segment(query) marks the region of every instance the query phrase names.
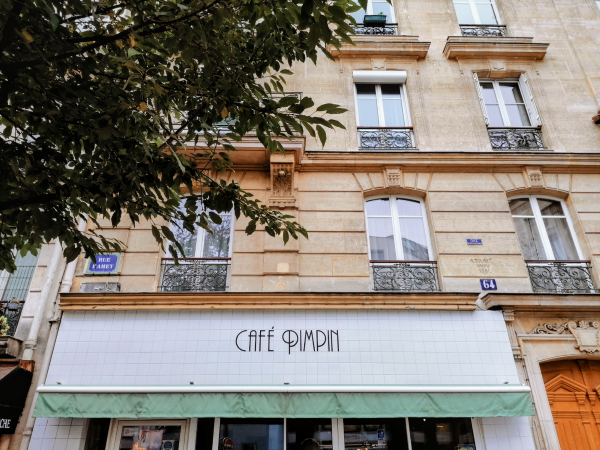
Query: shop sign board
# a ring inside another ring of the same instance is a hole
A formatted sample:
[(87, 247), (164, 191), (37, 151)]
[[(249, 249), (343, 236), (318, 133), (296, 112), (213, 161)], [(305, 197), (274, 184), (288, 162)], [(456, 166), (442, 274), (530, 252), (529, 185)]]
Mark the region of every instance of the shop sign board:
[(111, 253), (109, 254), (97, 255), (95, 264), (92, 259), (88, 260), (86, 268), (86, 274), (91, 275), (108, 275), (117, 274), (120, 268), (121, 257), (121, 253)]

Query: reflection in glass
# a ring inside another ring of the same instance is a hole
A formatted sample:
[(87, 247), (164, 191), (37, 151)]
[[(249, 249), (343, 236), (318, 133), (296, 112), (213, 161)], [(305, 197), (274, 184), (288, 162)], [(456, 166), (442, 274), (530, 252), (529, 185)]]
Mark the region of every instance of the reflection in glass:
[(229, 257), (229, 246), (231, 234), (231, 225), (232, 217), (228, 215), (220, 215), (222, 222), (221, 224), (211, 224), (211, 229), (212, 233), (205, 232), (205, 237), (202, 254), (202, 257), (206, 258), (213, 257)]
[(518, 86), (516, 83), (499, 83), (500, 89), (508, 115), (509, 121), (511, 126), (531, 126), (525, 105)]
[(522, 250), (523, 256), (525, 260), (544, 260), (548, 259), (542, 243), (540, 235), (534, 218), (523, 218), (513, 217), (516, 232)]
[(425, 419), (417, 418), (411, 418), (409, 421), (410, 434), (412, 450), (475, 450), (475, 446), (471, 420), (467, 418), (429, 418)]
[(357, 91), (358, 117), (359, 126), (367, 126), (378, 127), (380, 122), (379, 121), (377, 106), (376, 89), (374, 84), (357, 84), (356, 87)]
[(454, 5), (456, 12), (457, 17), (459, 24), (475, 24), (475, 20), (472, 13), (470, 5), (467, 3), (460, 3), (455, 0)]
[(504, 126), (504, 124), (494, 89), (492, 83), (486, 83), (484, 82), (480, 84), (485, 104), (489, 122), (489, 126)]
[(558, 201), (549, 200), (540, 198), (537, 199), (542, 216), (563, 216), (565, 215), (563, 211), (561, 203)]
[(373, 15), (377, 15), (381, 14), (386, 15), (386, 23), (395, 23), (395, 18), (391, 6), (387, 1), (381, 1), (373, 0), (372, 5)]
[(331, 419), (288, 419), (286, 424), (287, 430), (287, 450), (332, 450), (332, 424)]
[(477, 3), (476, 5), (478, 16), (479, 14), (480, 23), (483, 24), (490, 25), (497, 24), (497, 19), (492, 6), (491, 3)]
[(368, 218), (369, 240), (371, 254), (370, 256), (371, 260), (397, 260), (396, 256), (393, 231), (392, 222), (392, 218)]
[(391, 216), (390, 202), (388, 198), (384, 199), (380, 199), (370, 200), (366, 202), (366, 207), (368, 216)]
[(401, 127), (405, 126), (401, 100), (400, 85), (394, 84), (381, 85), (382, 100), (386, 127)]
[(399, 216), (412, 216), (421, 217), (422, 215), (421, 203), (418, 201), (406, 199), (397, 199), (397, 203), (396, 203), (398, 211)]
[(404, 419), (344, 419), (344, 446), (345, 450), (407, 450), (408, 446), (407, 439), (406, 427)]
[(219, 434), (219, 442), (223, 443), (225, 439), (231, 439), (233, 446), (233, 450), (283, 450), (283, 419), (221, 419)]
[[(183, 248), (185, 257), (196, 257), (197, 233), (193, 233), (183, 228), (183, 221), (179, 220), (174, 220), (171, 225), (170, 228), (174, 235), (177, 240), (179, 241)], [(185, 211), (184, 204), (185, 200), (182, 201), (178, 209), (181, 211)]]
[(566, 218), (543, 218), (548, 236), (554, 255), (554, 259), (561, 260), (577, 260), (579, 259), (575, 244), (571, 235)]
[(403, 260), (420, 261), (428, 261), (429, 259), (426, 235), (422, 218), (404, 218), (400, 217), (400, 226), (402, 239), (403, 253)]
[(179, 446), (181, 430), (181, 426), (165, 426), (143, 425), (141, 426), (123, 426), (119, 447), (120, 450), (178, 450)]
[(533, 212), (531, 208), (531, 204), (529, 199), (515, 199), (509, 201), (509, 205), (512, 215), (520, 215), (529, 216), (533, 217)]

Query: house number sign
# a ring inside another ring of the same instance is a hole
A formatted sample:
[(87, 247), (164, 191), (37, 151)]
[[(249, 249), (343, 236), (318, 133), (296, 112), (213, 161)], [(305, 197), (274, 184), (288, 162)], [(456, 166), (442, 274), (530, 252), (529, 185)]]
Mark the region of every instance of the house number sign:
[(339, 330), (285, 330), (280, 335), (273, 327), (269, 330), (243, 330), (238, 333), (235, 338), (235, 344), (239, 351), (246, 352), (275, 352), (275, 346), (283, 344), (284, 348), (291, 354), (292, 350), (302, 352), (339, 352)]

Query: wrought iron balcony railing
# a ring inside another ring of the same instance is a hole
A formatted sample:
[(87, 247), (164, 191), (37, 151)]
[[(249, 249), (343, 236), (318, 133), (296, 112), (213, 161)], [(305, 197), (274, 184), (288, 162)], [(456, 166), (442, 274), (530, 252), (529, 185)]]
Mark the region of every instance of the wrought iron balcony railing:
[(463, 36), (484, 37), (503, 37), (507, 36), (506, 29), (506, 25), (491, 25), (474, 24), (470, 25), (460, 25), (461, 31)]
[(175, 261), (171, 258), (162, 258), (162, 268), (161, 283), (158, 291), (167, 292), (222, 292), (228, 290), (228, 278), (231, 258), (191, 258), (179, 259), (179, 265), (175, 265)]
[(590, 261), (530, 260), (525, 260), (527, 266), (532, 286), (534, 292), (543, 293), (591, 293), (595, 292), (595, 287), (591, 275), (591, 266)]
[(488, 127), (488, 131), (490, 138), (493, 150), (545, 150), (542, 139), (541, 128), (521, 127), (506, 128), (504, 127)]
[(375, 291), (408, 292), (432, 292), (439, 291), (437, 272), (437, 261), (386, 261), (370, 260), (373, 280), (373, 287)]
[[(14, 336), (20, 318), (24, 303), (23, 301), (15, 301), (17, 300), (10, 301), (6, 301), (2, 300), (4, 301), (0, 301), (0, 317), (4, 317), (7, 319), (8, 331), (4, 335), (10, 336)], [(2, 335), (1, 331), (0, 335)]]
[(398, 23), (387, 23), (383, 25), (377, 26), (366, 25), (362, 23), (360, 23), (355, 26), (354, 30), (356, 35), (388, 35), (390, 36), (398, 34)]
[(412, 127), (357, 127), (358, 133), (358, 145), (359, 149), (368, 150), (416, 150)]

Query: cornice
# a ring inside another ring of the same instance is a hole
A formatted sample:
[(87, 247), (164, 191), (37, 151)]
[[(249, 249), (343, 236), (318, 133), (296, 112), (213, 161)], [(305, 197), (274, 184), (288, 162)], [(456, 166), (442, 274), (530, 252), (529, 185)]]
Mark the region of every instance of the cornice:
[(543, 59), (547, 53), (548, 43), (534, 43), (533, 38), (527, 37), (478, 37), (456, 36), (448, 36), (443, 52), (445, 57), (449, 59), (472, 58), (517, 57), (523, 59), (531, 59), (536, 60)]
[(527, 293), (489, 293), (481, 295), (477, 303), (482, 309), (489, 310), (497, 310), (509, 308), (517, 312), (534, 312), (538, 313), (547, 312), (551, 312), (555, 313), (560, 312), (571, 314), (578, 312), (600, 312), (600, 294), (549, 294)]
[(330, 45), (327, 50), (336, 58), (372, 56), (399, 57), (404, 57), (425, 58), (430, 46), (431, 42), (420, 42), (417, 36), (408, 36), (404, 35), (390, 36), (364, 35), (359, 35), (351, 37), (355, 45), (343, 43), (340, 50)]
[(161, 310), (181, 309), (186, 310), (220, 310), (243, 309), (278, 310), (286, 309), (319, 310), (441, 310), (475, 310), (478, 294), (446, 292), (430, 293), (311, 293), (289, 292), (260, 292), (256, 293), (236, 292), (212, 293), (184, 293), (162, 292), (132, 293), (122, 292), (120, 293), (68, 293), (60, 295), (60, 309), (66, 311)]

